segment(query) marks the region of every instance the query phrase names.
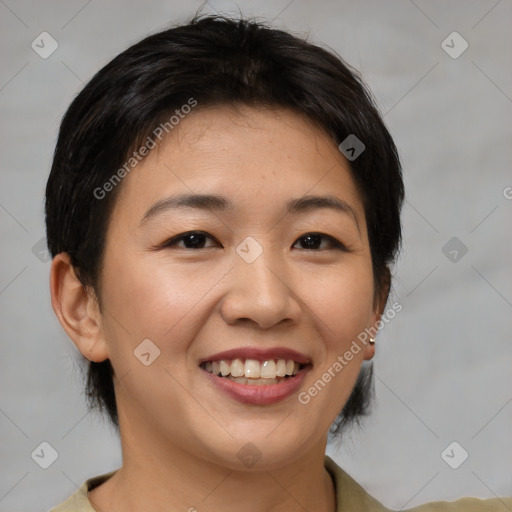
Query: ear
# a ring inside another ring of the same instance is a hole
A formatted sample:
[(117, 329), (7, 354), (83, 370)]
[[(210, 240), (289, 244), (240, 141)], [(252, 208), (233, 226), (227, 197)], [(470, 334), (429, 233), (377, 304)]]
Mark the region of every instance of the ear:
[[(379, 294), (374, 297), (373, 311), (371, 316), (370, 323), (367, 330), (372, 333), (372, 337), (376, 337), (373, 334), (379, 330), (377, 326), (383, 314), (389, 296), (391, 283), (391, 274), (387, 266), (381, 282), (381, 289)], [(364, 359), (369, 360), (373, 358), (375, 354), (375, 345), (368, 342), (365, 347), (364, 352)]]
[(83, 356), (92, 361), (99, 362), (103, 361), (109, 357), (108, 350), (104, 339), (98, 302), (92, 290), (85, 288), (79, 280), (76, 275), (67, 253), (60, 253), (53, 258), (50, 274), (50, 286), (52, 307), (61, 325)]

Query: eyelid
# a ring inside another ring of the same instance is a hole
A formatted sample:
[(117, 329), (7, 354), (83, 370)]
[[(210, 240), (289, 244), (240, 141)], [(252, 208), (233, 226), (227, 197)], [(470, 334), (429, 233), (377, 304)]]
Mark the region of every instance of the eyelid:
[[(157, 250), (176, 246), (178, 242), (190, 235), (202, 235), (217, 243), (222, 247), (222, 245), (213, 235), (201, 230), (192, 230), (180, 233), (164, 241), (163, 243), (159, 244), (152, 249)], [(337, 249), (346, 252), (352, 252), (343, 243), (333, 236), (323, 233), (314, 231), (310, 231), (304, 233), (297, 238), (292, 245), (292, 249), (302, 238), (312, 235), (319, 236), (328, 241), (332, 245), (328, 249)], [(310, 252), (321, 252), (327, 249), (310, 249), (299, 248), (299, 250)], [(204, 249), (209, 249), (212, 247), (206, 247), (197, 249), (183, 248), (193, 251)]]
[[(297, 238), (297, 240), (293, 243), (292, 247), (297, 244), (299, 240), (307, 236), (311, 235), (315, 235), (320, 236), (329, 241), (332, 247), (332, 248), (344, 251), (345, 252), (351, 252), (351, 250), (346, 247), (346, 245), (336, 238), (330, 235), (320, 232), (312, 231), (303, 234)], [(322, 249), (310, 250), (312, 249), (302, 249), (301, 247), (300, 251), (301, 250), (309, 252), (322, 252)]]
[[(155, 250), (163, 249), (176, 246), (178, 242), (182, 240), (186, 237), (190, 235), (202, 235), (212, 240), (218, 244), (222, 245), (214, 236), (204, 231), (198, 230), (192, 230), (180, 233), (168, 239), (152, 248)], [(211, 248), (210, 246), (205, 249)], [(194, 250), (194, 249), (187, 249), (190, 250)], [(195, 249), (196, 251), (200, 249)]]

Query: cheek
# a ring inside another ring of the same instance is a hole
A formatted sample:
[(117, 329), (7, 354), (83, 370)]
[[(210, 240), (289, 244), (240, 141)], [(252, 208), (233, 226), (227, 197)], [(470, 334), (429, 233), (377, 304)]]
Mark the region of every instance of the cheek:
[[(198, 264), (170, 263), (163, 258), (160, 260), (152, 255), (147, 257), (126, 259), (122, 262), (114, 257), (105, 262), (103, 284), (104, 294), (102, 298), (105, 306), (107, 334), (116, 349), (126, 351), (127, 339), (132, 352), (143, 339), (152, 339), (157, 346), (166, 343), (165, 352), (171, 357), (175, 358), (186, 349), (208, 314), (209, 295), (229, 268), (213, 267), (206, 262)], [(113, 261), (120, 263), (113, 265)]]
[[(212, 427), (203, 419), (204, 413), (194, 400), (184, 400), (183, 388), (190, 388), (189, 373), (193, 363), (187, 359), (188, 349), (202, 325), (210, 313), (209, 293), (215, 286), (222, 274), (198, 266), (194, 269), (185, 265), (177, 266), (163, 262), (146, 264), (144, 258), (121, 262), (114, 257), (104, 266), (104, 294), (102, 298), (105, 306), (104, 324), (110, 358), (120, 384), (118, 388), (119, 411), (143, 410), (148, 421), (163, 422), (167, 425), (169, 433), (179, 434), (174, 420), (177, 414), (185, 418), (187, 414), (196, 414), (199, 419), (195, 423), (205, 422), (205, 430)], [(110, 261), (117, 261), (120, 265), (111, 265)]]
[(311, 309), (318, 321), (319, 326), (325, 334), (326, 343), (328, 351), (341, 350), (354, 339), (369, 325), (372, 312), (374, 287), (371, 265), (363, 259), (348, 266), (341, 265), (335, 270), (326, 270), (310, 277), (303, 287), (305, 302)]
[(349, 266), (341, 266), (335, 271), (331, 270), (307, 280), (309, 284), (303, 288), (307, 295), (307, 304), (316, 323), (316, 329), (324, 342), (317, 345), (318, 364), (308, 380), (305, 390), (299, 397), (299, 402), (305, 406), (304, 411), (305, 416), (312, 414), (319, 415), (328, 427), (339, 413), (351, 393), (360, 370), (364, 355), (364, 346), (357, 338), (369, 325), (371, 319), (373, 302), (373, 277), (371, 265), (368, 261), (362, 259)]
[(307, 287), (308, 304), (316, 321), (316, 331), (320, 333), (323, 343), (317, 345), (318, 364), (307, 380), (303, 391), (298, 395), (299, 411), (305, 422), (311, 422), (311, 417), (316, 417), (322, 426), (320, 430), (329, 428), (340, 412), (350, 396), (363, 362), (364, 346), (357, 341), (357, 337), (369, 324), (371, 318), (373, 301), (373, 279), (371, 269), (366, 264), (361, 266), (342, 269), (338, 272), (329, 272), (325, 277), (317, 276), (314, 286)]

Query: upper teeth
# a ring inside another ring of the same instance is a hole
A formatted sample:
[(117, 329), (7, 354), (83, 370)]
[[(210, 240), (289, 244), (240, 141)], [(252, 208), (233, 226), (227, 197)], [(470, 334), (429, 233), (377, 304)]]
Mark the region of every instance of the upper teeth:
[(206, 370), (216, 375), (252, 378), (257, 379), (261, 378), (274, 379), (277, 377), (284, 377), (287, 375), (294, 375), (300, 370), (300, 364), (292, 360), (279, 359), (275, 360), (274, 359), (266, 360), (261, 362), (253, 359), (236, 359), (232, 360), (220, 360), (211, 362), (207, 362), (203, 365)]

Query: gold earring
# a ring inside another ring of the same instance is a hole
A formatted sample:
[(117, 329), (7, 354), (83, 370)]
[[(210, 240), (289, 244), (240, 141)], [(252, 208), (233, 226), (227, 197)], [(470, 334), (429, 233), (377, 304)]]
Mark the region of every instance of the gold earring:
[(371, 337), (369, 339), (370, 344), (375, 344), (375, 338)]

